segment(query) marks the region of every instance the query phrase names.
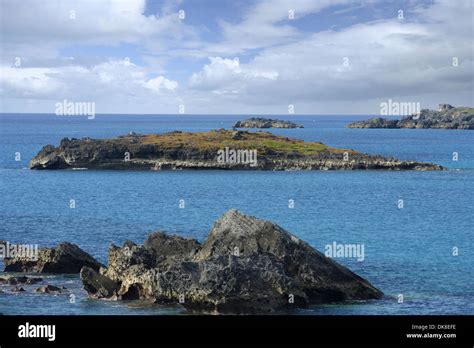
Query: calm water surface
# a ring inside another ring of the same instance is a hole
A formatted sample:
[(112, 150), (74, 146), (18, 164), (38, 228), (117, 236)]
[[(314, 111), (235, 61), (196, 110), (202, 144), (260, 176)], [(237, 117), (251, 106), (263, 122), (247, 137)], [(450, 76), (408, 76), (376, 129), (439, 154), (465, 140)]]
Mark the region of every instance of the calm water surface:
[[(229, 127), (243, 116), (141, 115), (98, 115), (94, 121), (79, 117), (60, 117), (53, 115), (17, 115), (1, 114), (0, 119), (0, 240), (50, 246), (66, 240), (77, 244), (105, 263), (110, 243), (121, 244), (127, 239), (141, 244), (149, 232), (159, 230), (203, 240), (216, 219), (228, 209), (236, 208), (247, 214), (274, 221), (321, 251), (329, 243), (364, 243), (365, 259), (361, 262), (348, 258), (336, 259), (367, 279), (387, 295), (384, 300), (346, 305), (319, 306), (293, 312), (299, 314), (474, 314), (473, 252), (474, 132), (461, 130), (349, 129), (344, 127), (348, 122), (367, 118), (363, 116), (280, 116), (305, 125), (304, 129), (271, 130), (275, 133), (311, 141), (320, 141), (328, 145), (408, 159), (433, 162), (449, 167), (450, 171), (434, 172), (341, 171), (333, 172), (237, 172), (221, 171), (145, 172), (111, 171), (31, 171), (27, 169), (28, 161), (46, 144), (58, 144), (62, 137), (107, 138), (134, 131), (138, 133), (161, 133), (174, 130), (199, 131)], [(69, 293), (57, 296), (34, 294), (35, 286), (26, 287), (27, 293), (11, 294), (11, 286), (0, 287), (0, 314), (174, 314), (184, 312), (178, 307), (152, 306), (138, 301), (116, 302), (88, 300), (77, 276), (48, 276), (48, 283), (67, 286)], [(70, 198), (76, 200), (76, 209), (69, 209)], [(179, 199), (185, 199), (185, 209), (178, 209)], [(296, 203), (294, 209), (287, 208), (290, 198)], [(398, 294), (404, 294), (404, 303), (397, 303)], [(405, 204), (402, 210), (396, 206), (401, 198)], [(453, 152), (458, 152), (459, 161), (452, 161)], [(453, 256), (453, 246), (458, 248), (460, 256)], [(15, 152), (21, 153), (21, 161), (15, 161)], [(76, 302), (70, 303), (70, 294), (75, 294)]]

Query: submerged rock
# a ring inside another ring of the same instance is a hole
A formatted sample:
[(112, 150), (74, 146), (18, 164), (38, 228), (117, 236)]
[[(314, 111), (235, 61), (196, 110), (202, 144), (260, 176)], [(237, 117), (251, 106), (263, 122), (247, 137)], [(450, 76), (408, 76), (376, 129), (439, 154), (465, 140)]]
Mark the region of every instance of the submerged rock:
[(287, 308), (305, 307), (311, 304), (376, 299), (381, 298), (383, 294), (366, 280), (321, 253), (275, 224), (242, 214), (235, 210), (229, 210), (217, 221), (202, 245), (195, 240), (158, 233), (151, 234), (142, 246), (127, 241), (123, 247), (111, 246), (109, 253), (109, 265), (98, 272), (84, 266), (80, 274), (85, 288), (91, 297), (128, 300), (133, 299), (146, 299), (156, 303), (179, 303), (191, 310), (239, 313), (253, 313), (266, 312)]
[(7, 283), (11, 285), (25, 284), (28, 285), (35, 284), (42, 281), (42, 278), (31, 277), (21, 276), (9, 276), (5, 277), (0, 277), (0, 283)]
[(236, 128), (304, 128), (303, 126), (289, 121), (285, 121), (281, 120), (264, 118), (252, 118), (236, 122), (233, 127)]
[(43, 273), (79, 273), (82, 267), (87, 266), (98, 270), (101, 264), (90, 255), (81, 249), (75, 244), (64, 242), (53, 248), (40, 248), (38, 252), (38, 256), (36, 260), (29, 257), (22, 257), (18, 256), (11, 258), (5, 258), (4, 261), (5, 266), (4, 271), (7, 272), (20, 272)]
[(43, 279), (42, 278), (34, 277), (33, 278), (27, 277), (26, 283), (24, 284), (31, 285), (36, 284), (43, 281)]
[(22, 287), (15, 286), (11, 291), (14, 292), (25, 292), (25, 289)]
[(51, 285), (45, 285), (36, 289), (36, 292), (43, 293), (49, 293), (47, 294), (56, 293), (60, 293), (66, 288), (61, 288)]
[(27, 277), (22, 277), (8, 276), (10, 277), (0, 278), (0, 282), (5, 283), (9, 283), (7, 284), (12, 285), (25, 284), (27, 280)]

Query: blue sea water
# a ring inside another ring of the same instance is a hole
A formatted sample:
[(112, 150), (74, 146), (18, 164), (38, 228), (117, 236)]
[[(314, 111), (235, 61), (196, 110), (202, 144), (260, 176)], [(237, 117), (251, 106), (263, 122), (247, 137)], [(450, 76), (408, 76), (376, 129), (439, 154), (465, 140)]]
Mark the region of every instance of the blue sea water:
[[(121, 244), (127, 239), (141, 244), (149, 232), (159, 230), (204, 240), (215, 219), (231, 208), (275, 222), (321, 251), (330, 243), (364, 244), (365, 257), (362, 262), (352, 258), (336, 259), (365, 278), (385, 293), (385, 298), (378, 301), (319, 306), (292, 312), (300, 314), (474, 314), (473, 252), (474, 132), (461, 130), (357, 129), (344, 128), (347, 123), (368, 118), (363, 116), (278, 116), (304, 124), (304, 129), (278, 129), (271, 132), (310, 141), (319, 141), (332, 146), (414, 160), (434, 162), (449, 167), (448, 171), (425, 172), (353, 171), (274, 172), (222, 171), (143, 172), (127, 171), (31, 171), (27, 169), (28, 161), (46, 144), (58, 144), (62, 137), (106, 138), (129, 133), (161, 133), (174, 130), (199, 131), (229, 127), (243, 116), (165, 115), (99, 115), (93, 120), (75, 116), (0, 114), (0, 240), (51, 247), (62, 241), (72, 241), (105, 263), (109, 244)], [(27, 293), (11, 293), (11, 286), (0, 286), (0, 314), (183, 314), (182, 308), (146, 304), (138, 301), (124, 302), (99, 301), (88, 299), (78, 277), (74, 276), (47, 276), (48, 283), (67, 286), (69, 292), (57, 296), (34, 293), (35, 286), (26, 286)], [(76, 201), (76, 209), (69, 208), (70, 198)], [(287, 206), (290, 198), (296, 203), (292, 210)], [(178, 208), (180, 199), (185, 200), (185, 209)], [(458, 152), (459, 160), (453, 162), (453, 152)], [(21, 153), (21, 161), (15, 161), (15, 153)], [(453, 256), (453, 248), (458, 248), (460, 254)], [(398, 208), (399, 200), (403, 200), (403, 209)], [(397, 301), (401, 293), (404, 302)]]

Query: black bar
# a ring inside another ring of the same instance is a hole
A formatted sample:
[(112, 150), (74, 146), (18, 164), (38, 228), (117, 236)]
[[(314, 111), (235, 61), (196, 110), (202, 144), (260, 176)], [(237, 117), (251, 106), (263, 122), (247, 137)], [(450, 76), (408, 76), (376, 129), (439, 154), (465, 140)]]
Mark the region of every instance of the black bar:
[[(328, 345), (342, 345), (346, 346), (357, 345), (443, 346), (447, 347), (460, 346), (473, 347), (474, 316), (275, 316), (204, 316), (190, 315), (188, 316), (0, 316), (0, 342), (1, 348), (17, 346), (88, 346), (129, 345), (133, 347), (148, 345), (153, 342), (157, 344), (216, 345), (236, 344), (245, 345), (249, 344), (268, 345), (282, 344), (291, 346), (321, 343)], [(19, 326), (27, 323), (37, 325), (55, 325), (55, 341), (51, 342), (46, 338), (18, 338)], [(456, 338), (409, 338), (406, 334), (455, 334)], [(438, 325), (456, 325), (454, 327)]]

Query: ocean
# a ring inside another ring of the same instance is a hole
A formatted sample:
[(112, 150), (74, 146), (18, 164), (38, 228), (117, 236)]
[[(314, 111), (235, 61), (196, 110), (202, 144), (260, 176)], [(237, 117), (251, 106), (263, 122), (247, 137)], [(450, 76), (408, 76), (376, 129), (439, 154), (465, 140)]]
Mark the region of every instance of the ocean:
[[(29, 160), (46, 144), (58, 145), (63, 137), (107, 138), (130, 133), (162, 133), (175, 130), (198, 131), (232, 127), (234, 122), (247, 117), (236, 115), (99, 115), (91, 121), (87, 117), (25, 114), (0, 114), (0, 240), (51, 247), (62, 241), (71, 241), (106, 264), (109, 244), (122, 245), (127, 239), (141, 244), (150, 232), (159, 230), (203, 240), (217, 218), (230, 208), (276, 223), (324, 253), (326, 245), (335, 243), (364, 245), (364, 260), (349, 257), (335, 259), (369, 281), (387, 295), (382, 300), (345, 304), (322, 305), (289, 312), (302, 315), (401, 314), (474, 314), (473, 250), (474, 214), (474, 132), (465, 130), (407, 129), (347, 129), (344, 125), (370, 116), (273, 116), (303, 124), (304, 129), (271, 129), (273, 133), (355, 150), (405, 159), (432, 162), (448, 167), (447, 171), (422, 172), (418, 171), (340, 171), (284, 172), (220, 171), (141, 172), (131, 171), (32, 171), (27, 169)], [(67, 286), (68, 292), (60, 295), (36, 294), (34, 285), (25, 287), (26, 293), (11, 293), (11, 286), (0, 285), (0, 314), (171, 314), (186, 313), (178, 306), (152, 305), (138, 301), (113, 302), (88, 299), (78, 276), (48, 276), (48, 283)], [(70, 208), (70, 199), (75, 200), (75, 209)], [(185, 208), (179, 208), (179, 200), (184, 200)], [(294, 208), (289, 208), (289, 200), (294, 201)], [(458, 161), (453, 160), (453, 153), (457, 153)]]

